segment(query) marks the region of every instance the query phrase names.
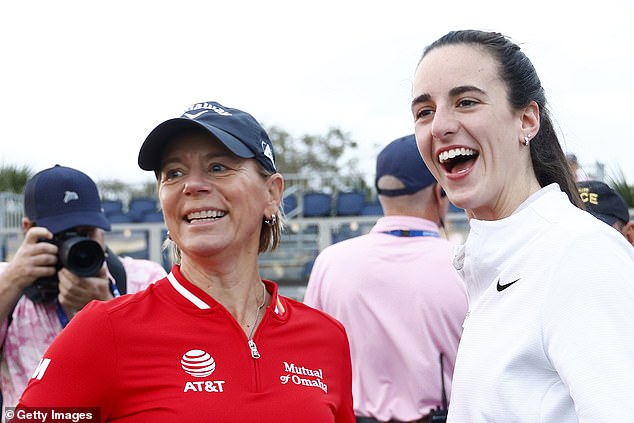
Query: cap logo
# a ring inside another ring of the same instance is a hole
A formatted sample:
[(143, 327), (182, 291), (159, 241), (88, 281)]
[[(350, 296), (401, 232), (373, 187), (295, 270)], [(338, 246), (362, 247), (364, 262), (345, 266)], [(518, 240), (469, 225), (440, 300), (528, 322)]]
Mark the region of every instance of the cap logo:
[[(198, 103), (189, 107), (185, 112), (200, 110), (202, 109), (206, 111), (210, 110), (220, 115), (225, 116), (231, 116), (232, 114), (220, 107), (210, 103)], [(189, 114), (185, 113), (186, 116), (191, 118)]]
[(73, 191), (65, 191), (65, 193), (63, 201), (66, 204), (74, 200), (79, 200), (79, 197), (77, 193)]
[(584, 203), (589, 203), (594, 205), (598, 205), (599, 203), (599, 194), (591, 191), (589, 187), (579, 187), (579, 189), (578, 190), (581, 198)]
[(264, 141), (261, 141), (261, 145), (263, 150), (263, 154), (270, 160), (274, 167), (275, 167), (275, 164), (273, 156), (272, 150), (269, 144)]
[(184, 116), (193, 120), (194, 119), (195, 119), (208, 111), (205, 110), (194, 114), (186, 113), (184, 113)]

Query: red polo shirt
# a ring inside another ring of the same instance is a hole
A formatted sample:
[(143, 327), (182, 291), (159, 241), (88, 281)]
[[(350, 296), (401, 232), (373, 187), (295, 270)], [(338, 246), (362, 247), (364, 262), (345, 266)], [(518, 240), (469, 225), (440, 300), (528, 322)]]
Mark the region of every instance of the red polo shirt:
[(351, 423), (355, 421), (352, 409), (351, 368), (348, 342), (343, 326), (331, 317), (291, 299), (278, 296), (276, 283), (264, 281), (272, 299), (253, 338), (261, 357), (253, 359), (246, 334), (229, 312), (206, 293), (185, 280), (176, 265), (170, 275), (140, 293), (105, 302), (92, 302), (76, 316), (50, 347), (20, 401), (22, 407), (100, 407), (101, 421), (142, 422), (199, 422), (201, 417), (216, 422), (262, 422)]

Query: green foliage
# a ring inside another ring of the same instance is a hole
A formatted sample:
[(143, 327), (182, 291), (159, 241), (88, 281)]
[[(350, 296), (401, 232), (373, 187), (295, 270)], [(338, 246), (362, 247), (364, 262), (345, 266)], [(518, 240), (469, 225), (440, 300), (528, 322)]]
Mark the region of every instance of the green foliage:
[(369, 189), (358, 166), (356, 155), (358, 144), (346, 133), (337, 128), (331, 128), (325, 135), (305, 134), (299, 137), (293, 137), (287, 132), (280, 128), (274, 126), (266, 129), (275, 148), (276, 160), (278, 170), (285, 178), (287, 187), (294, 184), (302, 184), (302, 189), (330, 192), (356, 190), (368, 192)]
[(630, 208), (634, 208), (634, 185), (629, 185), (626, 179), (624, 172), (620, 168), (615, 172), (615, 176), (609, 178), (609, 184), (617, 193), (621, 195), (626, 202)]
[(0, 166), (0, 192), (10, 192), (20, 194), (23, 192), (26, 183), (33, 173), (29, 166), (6, 165), (4, 164)]

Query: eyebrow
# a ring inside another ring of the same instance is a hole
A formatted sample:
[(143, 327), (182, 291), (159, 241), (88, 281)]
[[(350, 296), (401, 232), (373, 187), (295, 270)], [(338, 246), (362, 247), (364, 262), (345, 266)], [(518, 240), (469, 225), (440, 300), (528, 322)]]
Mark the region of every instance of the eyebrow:
[(475, 86), (469, 85), (464, 86), (455, 87), (449, 91), (449, 95), (453, 97), (464, 93), (474, 91), (484, 95), (486, 95), (485, 91)]
[(426, 94), (422, 94), (416, 97), (412, 100), (411, 105), (412, 108), (417, 104), (429, 101), (431, 98), (431, 96), (430, 95), (425, 93)]
[[(454, 97), (461, 94), (474, 91), (482, 94), (487, 95), (485, 91), (475, 86), (469, 85), (463, 85), (465, 86), (460, 86), (452, 88), (449, 92), (449, 97)], [(431, 95), (427, 93), (423, 93), (413, 99), (411, 103), (411, 107), (414, 107), (416, 104), (429, 101), (431, 100)]]

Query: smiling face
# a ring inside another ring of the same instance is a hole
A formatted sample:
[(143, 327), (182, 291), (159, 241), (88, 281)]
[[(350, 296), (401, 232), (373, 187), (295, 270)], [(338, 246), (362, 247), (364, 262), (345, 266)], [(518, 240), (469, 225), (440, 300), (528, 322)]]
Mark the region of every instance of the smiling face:
[(427, 165), (455, 205), (468, 210), (473, 217), (486, 220), (493, 220), (508, 216), (531, 194), (540, 188), (532, 167), (529, 148), (522, 143), (525, 135), (534, 135), (539, 128), (539, 114), (537, 105), (533, 102), (521, 110), (513, 110), (508, 102), (507, 87), (498, 75), (497, 64), (493, 57), (481, 47), (464, 44), (454, 44), (431, 49), (420, 63), (414, 76), (412, 110), (415, 121), (415, 131), (418, 147)]
[(169, 142), (163, 154), (159, 180), (159, 197), (171, 239), (176, 243), (184, 257), (196, 258), (217, 257), (221, 254), (225, 257), (237, 257), (241, 254), (257, 255), (263, 218), (276, 212), (282, 187), (281, 174), (266, 176), (255, 159), (243, 159), (234, 155), (212, 136), (204, 134), (186, 134)]

